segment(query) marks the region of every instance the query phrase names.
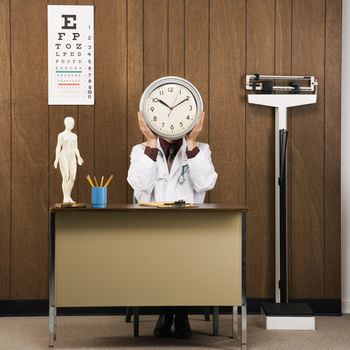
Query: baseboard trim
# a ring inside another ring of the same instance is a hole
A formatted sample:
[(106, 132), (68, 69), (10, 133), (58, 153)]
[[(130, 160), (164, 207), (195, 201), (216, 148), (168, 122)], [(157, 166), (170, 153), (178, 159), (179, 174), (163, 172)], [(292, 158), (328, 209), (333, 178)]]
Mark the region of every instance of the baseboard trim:
[(345, 314), (350, 314), (350, 300), (342, 300), (342, 312)]
[[(0, 316), (47, 316), (49, 304), (47, 299), (36, 299), (34, 300), (0, 300)], [(342, 314), (342, 304), (340, 299), (293, 299), (289, 302), (305, 302), (311, 307), (316, 315), (332, 315), (337, 316)], [(58, 308), (58, 315), (125, 315), (126, 309), (125, 307), (86, 307), (68, 308)], [(248, 298), (247, 303), (248, 314), (260, 314), (261, 303), (273, 302), (273, 299), (264, 298), (266, 299)], [(140, 310), (140, 314), (158, 314), (160, 309), (157, 307), (142, 307)], [(190, 314), (199, 314), (203, 313), (203, 307), (190, 307)], [(220, 307), (220, 314), (230, 314), (232, 311), (232, 307)], [(344, 302), (343, 300), (343, 312), (345, 313), (350, 312), (350, 301)], [(346, 303), (346, 308), (344, 308), (344, 303)]]
[(48, 311), (49, 305), (48, 300), (44, 299), (36, 299), (32, 300), (0, 300), (0, 316), (48, 316)]
[(292, 299), (288, 301), (290, 302), (301, 303), (305, 303), (309, 305), (316, 315), (323, 316), (341, 316), (342, 314), (342, 310), (341, 299)]

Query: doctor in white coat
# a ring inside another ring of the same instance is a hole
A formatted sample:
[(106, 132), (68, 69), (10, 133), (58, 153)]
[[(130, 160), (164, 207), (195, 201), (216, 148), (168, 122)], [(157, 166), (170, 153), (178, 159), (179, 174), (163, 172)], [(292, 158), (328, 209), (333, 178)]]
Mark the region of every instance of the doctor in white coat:
[[(197, 142), (198, 137), (202, 130), (205, 116), (203, 111), (197, 124), (186, 137), (176, 140), (167, 140), (157, 137), (148, 127), (141, 112), (138, 112), (138, 120), (140, 129), (147, 141), (133, 147), (131, 154), (131, 162), (128, 173), (128, 182), (134, 190), (134, 197), (139, 201), (175, 201), (182, 200), (193, 203), (204, 203), (205, 193), (214, 187), (218, 176), (214, 168), (211, 158), (211, 152), (208, 144)], [(188, 309), (184, 307), (165, 307), (162, 311), (154, 331), (155, 337), (170, 337), (172, 324), (175, 323), (175, 338), (189, 338), (192, 334), (188, 318)]]
[[(138, 118), (140, 129), (146, 139), (145, 143), (139, 144), (133, 147), (131, 154), (131, 162), (127, 179), (129, 183), (134, 190), (134, 195), (137, 201), (170, 201), (185, 200), (186, 202), (203, 203), (206, 192), (212, 189), (215, 185), (218, 176), (214, 168), (211, 158), (211, 152), (208, 144), (197, 142), (197, 138), (202, 130), (205, 116), (204, 111), (197, 124), (191, 132), (184, 138), (174, 141), (160, 139), (149, 129), (144, 120), (141, 112), (138, 112)], [(175, 146), (172, 151), (171, 145)]]

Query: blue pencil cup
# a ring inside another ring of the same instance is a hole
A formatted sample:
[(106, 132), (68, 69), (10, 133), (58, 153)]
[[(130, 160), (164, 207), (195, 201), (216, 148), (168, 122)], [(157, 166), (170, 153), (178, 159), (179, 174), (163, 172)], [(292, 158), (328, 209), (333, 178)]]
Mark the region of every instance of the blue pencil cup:
[(106, 208), (107, 202), (107, 187), (94, 187), (92, 188), (91, 189), (91, 203), (93, 208)]

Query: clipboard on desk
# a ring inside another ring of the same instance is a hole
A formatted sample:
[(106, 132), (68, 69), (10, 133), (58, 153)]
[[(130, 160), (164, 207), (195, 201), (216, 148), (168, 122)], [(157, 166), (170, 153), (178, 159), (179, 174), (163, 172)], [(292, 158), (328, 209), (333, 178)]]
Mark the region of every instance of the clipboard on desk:
[(141, 206), (160, 208), (195, 208), (199, 207), (199, 205), (195, 203), (187, 203), (184, 201), (179, 200), (181, 201), (167, 202), (143, 202), (141, 201), (137, 203)]

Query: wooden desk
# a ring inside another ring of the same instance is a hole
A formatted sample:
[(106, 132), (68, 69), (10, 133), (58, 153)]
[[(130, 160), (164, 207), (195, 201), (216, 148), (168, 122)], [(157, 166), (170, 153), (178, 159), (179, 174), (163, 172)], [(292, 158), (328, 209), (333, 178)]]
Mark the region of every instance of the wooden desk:
[(247, 325), (246, 316), (246, 223), (247, 209), (224, 205), (204, 204), (197, 208), (171, 208), (161, 209), (142, 207), (135, 205), (115, 205), (102, 209), (87, 208), (63, 209), (51, 208), (50, 213), (50, 283), (49, 345), (53, 347), (56, 336), (56, 307), (103, 306), (214, 306), (240, 306), (242, 311), (241, 324), (241, 347), (246, 348), (247, 339), (246, 332)]

